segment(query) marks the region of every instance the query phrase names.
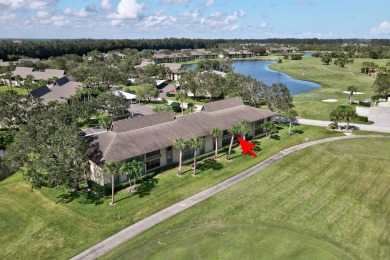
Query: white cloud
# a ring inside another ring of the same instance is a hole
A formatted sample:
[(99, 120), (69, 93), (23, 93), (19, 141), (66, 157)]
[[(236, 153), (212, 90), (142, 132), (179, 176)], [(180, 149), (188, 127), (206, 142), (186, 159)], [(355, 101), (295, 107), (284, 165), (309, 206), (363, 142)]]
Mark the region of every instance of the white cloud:
[(192, 1), (193, 0), (160, 0), (160, 4), (167, 5), (178, 5), (188, 3)]
[(188, 22), (196, 21), (201, 15), (202, 14), (198, 11), (186, 11), (179, 15), (180, 20), (185, 23)]
[(101, 0), (100, 6), (101, 10), (108, 12), (112, 10), (112, 1), (110, 0)]
[(4, 15), (0, 15), (0, 21), (3, 21), (13, 19), (15, 16), (15, 14), (2, 14)]
[(210, 6), (214, 5), (215, 1), (213, 0), (207, 0), (205, 4), (206, 7), (210, 7)]
[(265, 28), (269, 26), (268, 25), (266, 22), (262, 22), (260, 25), (261, 28)]
[(34, 17), (35, 18), (41, 19), (45, 19), (51, 16), (52, 15), (48, 12), (44, 11), (38, 11)]
[(383, 21), (385, 22), (380, 23), (378, 26), (371, 29), (371, 34), (390, 34), (390, 23), (387, 21)]
[(121, 23), (125, 20), (133, 20), (139, 18), (142, 14), (143, 4), (139, 4), (138, 5), (137, 0), (121, 0), (118, 5), (116, 13), (112, 13), (107, 16), (107, 18), (111, 20), (112, 25), (117, 25)]
[(152, 27), (167, 26), (171, 26), (176, 22), (176, 18), (172, 16), (148, 16), (143, 22), (143, 27), (145, 28)]
[(33, 1), (25, 0), (0, 0), (0, 3), (1, 11), (13, 10), (30, 9), (42, 9), (47, 8), (55, 4), (56, 0), (37, 0)]
[[(39, 16), (37, 12), (37, 15), (35, 16), (34, 17), (38, 24), (39, 24), (47, 26), (47, 25), (51, 25), (55, 27), (62, 27), (66, 25), (70, 24), (70, 19), (64, 16), (55, 16), (48, 14), (40, 13), (40, 15)], [(39, 18), (41, 19), (36, 19)]]
[(86, 17), (88, 16), (88, 12), (84, 8), (79, 11), (75, 11), (69, 8), (65, 8), (63, 12), (65, 15), (77, 17)]
[(232, 31), (239, 29), (239, 25), (237, 24), (233, 25), (228, 29)]

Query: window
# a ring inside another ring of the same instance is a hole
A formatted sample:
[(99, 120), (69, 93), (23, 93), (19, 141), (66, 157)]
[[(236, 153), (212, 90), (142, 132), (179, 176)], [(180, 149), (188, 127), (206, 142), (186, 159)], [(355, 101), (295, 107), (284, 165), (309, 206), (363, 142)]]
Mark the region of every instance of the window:
[(142, 162), (145, 161), (144, 155), (140, 155), (140, 156), (133, 157), (129, 159), (126, 160), (126, 162), (132, 162), (134, 160), (138, 162)]
[(166, 153), (166, 162), (167, 164), (172, 163), (172, 146), (168, 147), (167, 146)]
[(182, 153), (183, 159), (184, 160), (189, 159), (194, 157), (194, 150), (190, 149), (185, 149), (187, 150), (183, 150), (183, 155)]
[(155, 150), (155, 151), (147, 153), (146, 154), (146, 160), (155, 159), (160, 157), (160, 150)]
[(156, 159), (146, 162), (146, 169), (148, 170), (156, 168), (160, 166), (160, 159), (158, 159), (160, 158)]

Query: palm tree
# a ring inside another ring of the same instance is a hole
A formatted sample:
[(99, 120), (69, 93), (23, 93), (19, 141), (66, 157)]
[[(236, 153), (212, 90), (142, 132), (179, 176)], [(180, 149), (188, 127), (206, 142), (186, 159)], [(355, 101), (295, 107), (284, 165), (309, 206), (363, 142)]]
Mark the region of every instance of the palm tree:
[(348, 131), (349, 127), (349, 124), (352, 119), (356, 116), (356, 113), (353, 107), (349, 106), (342, 106), (342, 112), (341, 110), (342, 116), (347, 122), (346, 128)]
[(271, 125), (270, 129), (269, 130), (270, 133), (269, 138), (271, 138), (273, 134), (278, 132), (278, 128), (274, 121), (270, 121), (272, 122)]
[(177, 149), (178, 149), (180, 153), (179, 158), (179, 170), (177, 174), (177, 176), (181, 176), (182, 174), (182, 154), (184, 149), (188, 147), (187, 142), (182, 138), (176, 138), (174, 141), (173, 146)]
[(116, 203), (114, 197), (115, 189), (114, 191), (115, 183), (114, 184), (115, 180), (114, 181), (115, 176), (119, 175), (121, 170), (121, 166), (119, 162), (115, 161), (109, 161), (104, 167), (104, 171), (109, 174), (111, 175), (112, 193), (112, 200), (110, 203), (110, 205), (114, 205)]
[(217, 159), (218, 147), (218, 137), (222, 134), (222, 130), (218, 128), (213, 128), (210, 132), (210, 133), (215, 139), (215, 159)]
[(175, 99), (181, 102), (181, 110), (183, 116), (184, 113), (184, 106), (183, 108), (184, 101), (187, 97), (187, 94), (186, 93), (181, 91), (181, 92), (176, 93), (176, 95)]
[(193, 102), (189, 102), (188, 104), (187, 102), (187, 108), (189, 109), (190, 113), (194, 113), (193, 112), (195, 105)]
[(290, 137), (291, 133), (291, 129), (292, 123), (293, 118), (296, 118), (298, 116), (298, 112), (296, 110), (288, 109), (290, 110), (286, 111), (285, 115), (289, 120), (289, 129), (288, 134)]
[(240, 125), (234, 125), (229, 128), (228, 127), (228, 132), (232, 135), (231, 137), (231, 141), (229, 147), (229, 148), (227, 156), (227, 160), (230, 160), (230, 156), (233, 143), (235, 135), (240, 133)]
[(203, 147), (204, 143), (204, 138), (200, 137), (192, 137), (188, 142), (189, 147), (193, 149), (194, 151), (194, 171), (192, 175), (192, 176), (196, 176), (196, 171), (197, 161), (196, 163), (197, 150)]
[(121, 170), (127, 174), (129, 178), (129, 183), (131, 186), (132, 182), (132, 178), (134, 179), (133, 183), (133, 187), (130, 189), (133, 191), (135, 190), (136, 180), (136, 179), (140, 177), (142, 173), (142, 169), (143, 167), (142, 163), (135, 160), (131, 161), (133, 162), (128, 162), (124, 163), (121, 167)]
[(16, 75), (15, 77), (16, 83), (17, 81), (17, 86), (20, 87), (21, 86), (20, 82), (21, 84), (22, 77), (20, 75)]
[(9, 72), (5, 73), (5, 78), (8, 79), (9, 87), (11, 90), (12, 88), (12, 72)]
[(240, 133), (243, 139), (245, 140), (246, 134), (249, 134), (251, 132), (252, 128), (252, 124), (248, 121), (242, 121), (239, 125), (240, 129)]
[(274, 124), (274, 122), (272, 121), (266, 121), (263, 123), (263, 127), (265, 130), (266, 137), (269, 139), (270, 137), (268, 134), (270, 129), (271, 129)]
[(352, 85), (347, 87), (347, 91), (349, 91), (349, 104), (352, 105), (352, 97), (355, 91), (356, 93), (357, 91), (357, 87), (356, 87)]
[(111, 127), (112, 123), (112, 118), (106, 114), (103, 114), (98, 116), (98, 122), (100, 126), (101, 127), (106, 130), (107, 130)]
[(330, 115), (330, 120), (335, 123), (336, 127), (338, 127), (339, 120), (343, 118), (343, 114), (341, 109), (339, 108), (341, 107), (336, 107), (338, 108), (334, 109), (331, 111), (329, 117)]

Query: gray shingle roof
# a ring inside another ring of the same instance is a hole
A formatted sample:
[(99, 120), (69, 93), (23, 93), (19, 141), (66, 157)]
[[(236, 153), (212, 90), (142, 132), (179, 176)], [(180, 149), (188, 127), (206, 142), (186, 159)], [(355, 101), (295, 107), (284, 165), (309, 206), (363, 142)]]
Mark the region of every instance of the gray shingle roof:
[[(242, 100), (234, 98), (226, 100), (214, 102), (214, 103), (220, 102), (217, 107), (221, 108), (211, 112), (203, 111), (182, 116), (179, 117), (175, 120), (149, 126), (142, 126), (142, 128), (134, 129), (127, 131), (102, 133), (96, 137), (95, 143), (99, 144), (101, 152), (103, 156), (97, 163), (101, 164), (113, 160), (121, 161), (136, 156), (159, 149), (171, 146), (174, 140), (178, 137), (189, 138), (195, 136), (208, 136), (212, 128), (217, 127), (224, 130), (235, 124), (239, 123), (245, 119), (252, 122), (276, 115), (274, 112), (264, 110), (247, 106), (242, 104)], [(156, 115), (156, 117), (164, 117), (161, 112)], [(234, 106), (226, 108), (229, 104)], [(110, 145), (105, 145), (111, 140)], [(214, 106), (211, 102), (208, 105)], [(139, 117), (142, 119), (147, 117)]]
[(31, 94), (35, 97), (37, 97), (42, 98), (44, 103), (47, 103), (51, 101), (60, 101), (65, 102), (68, 98), (76, 93), (78, 87), (82, 85), (82, 83), (68, 80), (67, 77), (63, 77), (67, 79), (60, 79), (64, 82), (67, 80), (67, 82), (61, 85), (55, 84), (54, 85), (50, 87), (45, 85), (31, 92)]
[(164, 123), (174, 121), (174, 117), (171, 111), (165, 111), (167, 112), (162, 112), (160, 113), (143, 116), (136, 117), (122, 120), (114, 121), (113, 124), (113, 131), (117, 133), (121, 133), (150, 126)]
[(16, 67), (14, 71), (13, 72), (13, 76), (20, 75), (20, 76), (25, 79), (30, 73), (34, 78), (36, 80), (47, 80), (54, 77), (60, 78), (64, 76), (64, 70), (47, 69), (43, 72), (37, 71), (33, 71), (33, 68), (23, 67)]
[(229, 108), (241, 105), (243, 105), (242, 99), (239, 97), (234, 97), (236, 98), (227, 99), (219, 101), (207, 103), (205, 104), (204, 105), (202, 109), (203, 110), (207, 112), (212, 112), (217, 111), (223, 109)]

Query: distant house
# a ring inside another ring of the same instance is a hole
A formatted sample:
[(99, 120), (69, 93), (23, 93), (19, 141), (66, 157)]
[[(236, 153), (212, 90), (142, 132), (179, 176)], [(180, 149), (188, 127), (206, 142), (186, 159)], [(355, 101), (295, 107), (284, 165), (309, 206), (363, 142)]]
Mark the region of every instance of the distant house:
[(236, 51), (233, 49), (224, 49), (225, 54), (226, 52), (227, 57), (232, 58), (245, 58), (254, 57), (254, 53), (250, 52), (251, 51), (245, 50)]
[[(18, 59), (17, 61), (13, 61), (14, 64), (17, 64), (23, 62), (28, 62), (35, 63), (39, 61), (40, 61), (40, 59), (30, 58), (26, 59)], [(9, 61), (6, 61), (6, 62), (1, 59), (0, 60), (0, 67), (5, 67), (9, 66)]]
[(33, 71), (33, 68), (25, 67), (16, 67), (14, 71), (12, 72), (14, 77), (18, 76), (17, 75), (21, 76), (21, 78), (25, 79), (28, 75), (32, 75), (34, 78), (34, 80), (47, 80), (51, 78), (56, 78), (58, 79), (64, 77), (64, 70), (47, 69), (43, 72), (39, 71)]
[(67, 76), (63, 76), (65, 77), (60, 78), (52, 85), (45, 85), (32, 91), (31, 92), (30, 94), (35, 97), (40, 98), (44, 101), (43, 102), (47, 104), (48, 102), (53, 101), (67, 102), (70, 97), (75, 94), (76, 94), (77, 88), (82, 86), (82, 83), (73, 81), (70, 81)]
[(169, 72), (168, 78), (171, 80), (179, 80), (183, 74), (187, 73), (187, 71), (181, 68), (182, 66), (181, 64), (175, 63), (164, 63), (164, 66), (168, 68), (169, 68), (170, 74)]
[(168, 63), (185, 62), (193, 60), (191, 56), (184, 53), (179, 52), (177, 53), (172, 53), (168, 54), (162, 53), (157, 53), (153, 55), (153, 59), (156, 64), (163, 63)]
[[(198, 154), (202, 154), (208, 152), (213, 151), (215, 143), (214, 138), (209, 134), (212, 128), (217, 127), (223, 130), (223, 134), (218, 137), (218, 147), (226, 146), (230, 143), (231, 136), (226, 130), (234, 124), (237, 124), (244, 120), (251, 122), (252, 128), (249, 137), (263, 132), (262, 124), (267, 120), (271, 120), (276, 114), (270, 111), (244, 105), (240, 97), (225, 100), (207, 103), (200, 112), (180, 116), (175, 119), (170, 111), (139, 117), (131, 118), (113, 122), (112, 130), (96, 135), (92, 145), (97, 148), (94, 159), (90, 161), (90, 179), (101, 185), (111, 183), (111, 177), (102, 171), (104, 164), (112, 160), (122, 162), (135, 160), (143, 163), (144, 169), (144, 173), (171, 163), (179, 161), (179, 151), (172, 147), (174, 140), (179, 137), (186, 138), (197, 136), (203, 137), (205, 141), (204, 146), (200, 149)], [(183, 152), (183, 158), (188, 159), (193, 157), (195, 151), (188, 149)], [(127, 175), (116, 176), (115, 183), (123, 182), (127, 180)]]

